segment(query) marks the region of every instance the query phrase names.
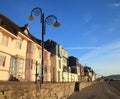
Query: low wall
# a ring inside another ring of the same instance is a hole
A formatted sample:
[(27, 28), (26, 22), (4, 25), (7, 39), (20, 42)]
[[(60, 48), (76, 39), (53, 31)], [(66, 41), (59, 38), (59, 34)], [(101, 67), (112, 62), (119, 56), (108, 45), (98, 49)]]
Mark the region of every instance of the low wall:
[(87, 87), (96, 83), (97, 82), (81, 82), (79, 88), (81, 90)]
[[(71, 95), (75, 90), (76, 84), (74, 83), (55, 83), (49, 84), (51, 83), (45, 84), (41, 84), (43, 85), (38, 84), (28, 83), (15, 82), (9, 83), (9, 82), (7, 83), (0, 83), (0, 99), (67, 99), (67, 97)], [(76, 87), (81, 90), (82, 89), (86, 87), (92, 85), (90, 84), (94, 84), (94, 82), (84, 82), (80, 83), (77, 84), (80, 84)]]

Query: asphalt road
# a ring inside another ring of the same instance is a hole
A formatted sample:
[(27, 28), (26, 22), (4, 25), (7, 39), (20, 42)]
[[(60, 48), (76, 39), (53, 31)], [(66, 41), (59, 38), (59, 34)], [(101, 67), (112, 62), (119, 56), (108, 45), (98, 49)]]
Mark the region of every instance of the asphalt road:
[(95, 84), (83, 89), (79, 92), (75, 92), (72, 94), (71, 95), (71, 96), (66, 99), (120, 99), (120, 92), (113, 87), (109, 84), (108, 84), (103, 81), (101, 82), (99, 82)]

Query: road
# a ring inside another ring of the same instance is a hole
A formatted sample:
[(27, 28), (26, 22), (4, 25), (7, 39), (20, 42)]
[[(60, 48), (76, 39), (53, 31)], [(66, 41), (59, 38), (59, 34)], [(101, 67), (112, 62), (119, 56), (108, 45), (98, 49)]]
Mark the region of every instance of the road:
[(120, 99), (120, 92), (113, 87), (109, 84), (107, 84), (103, 81), (101, 82), (99, 82), (95, 84), (83, 89), (79, 92), (75, 92), (69, 97), (67, 98), (70, 99)]

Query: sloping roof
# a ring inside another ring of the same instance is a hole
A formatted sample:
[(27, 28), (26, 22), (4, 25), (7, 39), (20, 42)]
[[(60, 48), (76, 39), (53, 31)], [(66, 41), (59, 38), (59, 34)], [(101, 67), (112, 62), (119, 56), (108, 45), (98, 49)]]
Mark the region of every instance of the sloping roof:
[(27, 27), (20, 27), (13, 22), (5, 16), (1, 14), (0, 13), (0, 17), (1, 21), (0, 26), (4, 28), (13, 34), (17, 36), (18, 34), (18, 30), (20, 32), (30, 39), (36, 43), (40, 45), (41, 44), (41, 40), (38, 39), (29, 32), (29, 29), (28, 31), (28, 35), (25, 34), (24, 31), (26, 28)]
[(0, 18), (2, 21), (0, 25), (2, 27), (6, 29), (15, 35), (17, 35), (18, 31), (21, 31), (19, 27), (19, 26), (14, 23), (9, 19), (3, 15), (1, 14), (0, 13)]
[[(20, 28), (22, 31), (22, 33), (30, 39), (32, 40), (36, 43), (40, 45), (41, 45), (41, 42), (43, 42), (39, 39), (38, 39), (30, 33), (28, 29), (25, 27), (26, 25), (24, 27), (20, 27)], [(27, 30), (28, 32), (28, 34), (25, 34), (24, 31)]]

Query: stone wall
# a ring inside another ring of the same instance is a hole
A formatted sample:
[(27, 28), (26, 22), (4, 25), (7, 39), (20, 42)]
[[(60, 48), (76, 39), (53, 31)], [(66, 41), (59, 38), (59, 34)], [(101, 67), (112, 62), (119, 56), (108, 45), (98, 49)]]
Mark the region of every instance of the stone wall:
[(96, 83), (97, 82), (81, 82), (79, 88), (81, 91), (84, 87), (85, 88)]
[(78, 91), (76, 90), (75, 89), (76, 86), (78, 90), (80, 90), (86, 87), (92, 85), (90, 84), (94, 84), (94, 82), (84, 82), (76, 84), (78, 85), (77, 87), (75, 83), (55, 83), (49, 84), (51, 83), (45, 84), (41, 84), (43, 85), (31, 83), (11, 82), (6, 82), (4, 83), (0, 83), (0, 99), (67, 99), (67, 97), (71, 95), (74, 91)]

